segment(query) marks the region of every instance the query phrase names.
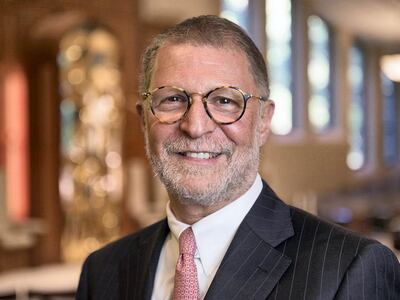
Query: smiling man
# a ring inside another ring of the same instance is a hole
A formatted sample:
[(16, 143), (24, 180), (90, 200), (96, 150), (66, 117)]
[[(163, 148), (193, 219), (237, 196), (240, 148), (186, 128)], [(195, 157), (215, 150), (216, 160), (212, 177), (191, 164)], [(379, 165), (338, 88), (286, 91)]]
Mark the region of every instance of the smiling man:
[[(154, 62), (153, 71), (147, 89), (151, 91), (144, 94), (147, 102), (139, 104), (139, 111), (144, 119), (146, 146), (149, 158), (156, 173), (166, 186), (171, 198), (170, 207), (176, 217), (181, 221), (192, 224), (207, 216), (240, 197), (249, 189), (254, 182), (257, 174), (260, 148), (266, 141), (273, 112), (273, 103), (267, 97), (268, 90), (259, 88), (250, 72), (250, 68), (246, 55), (233, 47), (219, 48), (206, 45), (187, 44), (175, 45), (168, 42), (160, 49)], [(266, 96), (261, 98), (260, 93)], [(149, 114), (150, 109), (154, 114)]]
[(252, 41), (237, 25), (216, 16), (201, 16), (184, 21), (154, 39), (144, 54), (141, 81), (141, 100), (136, 105), (143, 124), (147, 154), (155, 173), (166, 186), (170, 199), (166, 209), (167, 218), (139, 232), (121, 239), (90, 255), (83, 266), (77, 299), (263, 299), (400, 299), (400, 274), (398, 261), (392, 252), (377, 242), (360, 237), (283, 203), (261, 178), (258, 173), (260, 149), (267, 141), (275, 104), (268, 99), (269, 93), (267, 70), (262, 56)]

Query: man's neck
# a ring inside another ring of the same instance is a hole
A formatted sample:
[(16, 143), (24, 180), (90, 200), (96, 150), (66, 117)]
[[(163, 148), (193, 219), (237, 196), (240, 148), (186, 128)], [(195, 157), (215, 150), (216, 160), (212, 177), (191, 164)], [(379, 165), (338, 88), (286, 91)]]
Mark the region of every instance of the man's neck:
[(191, 225), (195, 223), (201, 219), (209, 215), (222, 208), (228, 204), (232, 202), (232, 200), (226, 201), (222, 201), (210, 206), (205, 206), (186, 204), (180, 204), (176, 199), (171, 199), (170, 203), (170, 207), (173, 213), (178, 220), (184, 223)]
[(225, 200), (217, 201), (213, 204), (210, 205), (188, 204), (183, 203), (171, 193), (169, 193), (170, 199), (170, 208), (176, 219), (186, 224), (192, 225), (200, 220), (205, 217), (219, 210), (238, 199), (251, 189), (252, 186), (254, 186), (257, 174), (255, 174), (253, 180), (242, 186), (236, 190), (231, 190), (226, 196)]

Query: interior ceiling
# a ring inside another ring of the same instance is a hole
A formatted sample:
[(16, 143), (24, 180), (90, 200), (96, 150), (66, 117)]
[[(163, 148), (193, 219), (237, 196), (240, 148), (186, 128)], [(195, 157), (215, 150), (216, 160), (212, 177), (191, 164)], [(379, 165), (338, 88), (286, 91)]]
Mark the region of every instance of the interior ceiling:
[(400, 0), (310, 0), (318, 13), (327, 20), (336, 26), (343, 28), (362, 38), (388, 45), (400, 45)]
[(141, 19), (149, 22), (171, 24), (182, 21), (187, 18), (203, 14), (218, 14), (219, 10), (219, 1), (211, 0), (139, 0), (140, 14)]
[[(372, 41), (395, 51), (400, 51), (400, 0), (301, 0), (310, 3), (316, 13), (317, 13), (335, 26), (341, 28), (358, 37), (364, 40)], [(177, 22), (194, 15), (205, 14), (218, 14), (219, 5), (219, 1), (211, 0), (140, 0), (140, 10), (142, 19), (155, 22)]]

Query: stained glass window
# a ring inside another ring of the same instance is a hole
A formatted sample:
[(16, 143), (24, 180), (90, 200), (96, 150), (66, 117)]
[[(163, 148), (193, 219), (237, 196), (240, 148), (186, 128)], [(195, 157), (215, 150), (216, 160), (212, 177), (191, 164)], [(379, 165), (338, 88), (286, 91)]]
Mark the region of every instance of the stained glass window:
[(239, 25), (243, 28), (248, 31), (249, 23), (248, 16), (248, 12), (249, 0), (224, 0), (222, 1), (221, 2), (221, 17), (223, 17)]
[(291, 49), (292, 33), (292, 6), (290, 0), (268, 0), (266, 3), (266, 21), (267, 43), (267, 59), (269, 67), (270, 75), (271, 98), (275, 101), (276, 106), (275, 115), (272, 121), (272, 131), (277, 134), (282, 135), (290, 133), (293, 126), (293, 116), (292, 93), (291, 89), (292, 81), (292, 53)]
[(359, 170), (364, 165), (366, 158), (366, 114), (365, 84), (364, 71), (364, 57), (362, 49), (356, 46), (353, 46), (350, 51), (348, 77), (351, 89), (351, 98), (348, 118), (349, 126), (349, 151), (347, 157), (347, 164), (350, 169), (355, 170)]
[(383, 157), (385, 164), (389, 166), (393, 166), (397, 162), (398, 156), (399, 130), (398, 124), (399, 110), (400, 106), (396, 103), (398, 99), (396, 93), (396, 84), (392, 81), (381, 72), (381, 76), (383, 99)]
[(315, 131), (320, 132), (330, 127), (332, 123), (332, 106), (330, 94), (330, 38), (328, 26), (322, 19), (317, 16), (312, 15), (308, 19), (309, 58), (308, 67), (308, 78), (310, 86), (310, 98), (308, 108), (309, 120), (312, 127)]
[[(292, 81), (292, 62), (291, 58), (292, 54), (291, 50), (292, 30), (292, 9), (291, 0), (266, 0), (266, 23), (267, 45), (267, 61), (269, 69), (271, 94), (271, 99), (275, 100), (276, 107), (274, 117), (272, 121), (272, 131), (276, 134), (283, 135), (287, 134), (291, 131), (293, 126), (292, 105), (292, 93), (291, 89)], [(221, 0), (221, 16), (226, 18), (236, 23), (249, 32), (249, 0)]]

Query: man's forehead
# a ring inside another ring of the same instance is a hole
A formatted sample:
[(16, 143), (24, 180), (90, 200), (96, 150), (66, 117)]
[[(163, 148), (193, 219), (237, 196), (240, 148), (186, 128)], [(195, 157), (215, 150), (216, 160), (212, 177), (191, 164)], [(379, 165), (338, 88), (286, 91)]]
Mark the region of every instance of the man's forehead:
[[(197, 57), (201, 55), (203, 59), (202, 62), (207, 63), (214, 64), (211, 60), (207, 60), (209, 53), (214, 52), (229, 53), (234, 56), (247, 58), (244, 52), (239, 48), (235, 46), (231, 45), (227, 45), (222, 47), (218, 47), (211, 45), (199, 45), (188, 43), (182, 44), (166, 44), (159, 48), (156, 58), (156, 62), (162, 60), (164, 65), (166, 66), (170, 63), (174, 63), (190, 59), (195, 52)], [(172, 57), (175, 61), (171, 62)]]
[(177, 44), (178, 45), (168, 44), (159, 49), (155, 58), (154, 64), (152, 69), (153, 73), (158, 72), (167, 71), (174, 72), (178, 66), (182, 69), (197, 67), (201, 66), (205, 68), (226, 68), (234, 66), (246, 66), (246, 71), (251, 72), (250, 64), (244, 52), (240, 49), (236, 47), (218, 47), (207, 45)]
[(167, 46), (160, 49), (156, 57), (156, 63), (161, 64), (165, 68), (173, 66), (177, 64), (187, 63), (194, 60), (193, 54), (196, 54), (196, 57), (203, 56), (202, 63), (207, 64), (215, 64), (215, 61), (207, 60), (207, 56), (204, 50), (206, 47), (196, 47), (189, 45), (174, 45), (172, 46)]

